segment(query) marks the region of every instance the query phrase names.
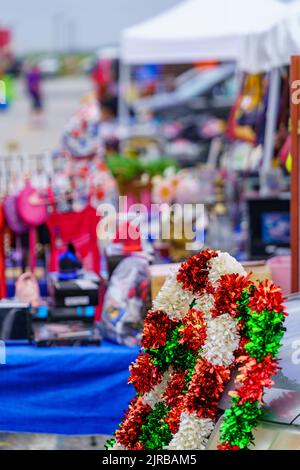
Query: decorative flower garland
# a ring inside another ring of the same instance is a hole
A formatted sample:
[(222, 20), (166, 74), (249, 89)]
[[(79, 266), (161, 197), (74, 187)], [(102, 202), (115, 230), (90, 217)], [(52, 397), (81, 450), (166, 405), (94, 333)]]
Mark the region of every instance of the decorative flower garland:
[(216, 421), (219, 401), (234, 368), (238, 364), (237, 387), (232, 394), (231, 408), (226, 410), (221, 432), (219, 450), (233, 450), (246, 449), (253, 441), (252, 431), (262, 413), (261, 408), (265, 388), (273, 386), (272, 377), (278, 370), (277, 356), (284, 330), (283, 325), (284, 320), (283, 299), (279, 288), (267, 281), (255, 285), (238, 262), (228, 254), (207, 250), (184, 262), (178, 272), (170, 275), (153, 303), (153, 308), (146, 317), (141, 351), (135, 363), (131, 365), (129, 382), (136, 388), (137, 396), (131, 403), (123, 421), (115, 435), (116, 439), (107, 442), (107, 448), (118, 450), (157, 450), (161, 449), (178, 450), (201, 450), (205, 448)]

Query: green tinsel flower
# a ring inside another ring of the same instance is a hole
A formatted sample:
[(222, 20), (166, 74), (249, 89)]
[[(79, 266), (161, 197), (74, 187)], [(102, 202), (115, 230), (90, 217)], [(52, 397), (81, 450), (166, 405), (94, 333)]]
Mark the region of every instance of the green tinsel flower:
[(116, 442), (116, 439), (112, 438), (108, 440), (104, 443), (106, 444), (104, 445), (106, 450), (109, 450), (113, 448)]
[(222, 442), (228, 442), (233, 446), (239, 446), (240, 449), (247, 449), (254, 441), (252, 430), (258, 425), (258, 421), (262, 414), (263, 413), (258, 402), (252, 403), (247, 402), (242, 405), (238, 405), (239, 397), (232, 397), (232, 406), (225, 411), (225, 420), (221, 426), (220, 433)]
[(142, 427), (142, 431), (138, 439), (139, 442), (143, 444), (146, 450), (160, 450), (169, 444), (173, 436), (165, 420), (169, 410), (163, 403), (158, 403), (146, 418), (145, 422)]
[(171, 331), (164, 347), (159, 349), (147, 349), (146, 351), (152, 356), (154, 365), (158, 366), (161, 371), (165, 371), (171, 364), (173, 368), (184, 371), (187, 370), (194, 369), (197, 356), (194, 352), (186, 348), (184, 344), (180, 344), (179, 342), (182, 337), (179, 331), (182, 326), (178, 326), (178, 327)]
[(247, 332), (247, 335), (250, 341), (245, 347), (249, 355), (259, 360), (268, 355), (275, 357), (278, 353), (281, 346), (281, 341), (285, 331), (283, 324), (285, 315), (266, 310), (261, 313), (252, 312), (245, 324)]

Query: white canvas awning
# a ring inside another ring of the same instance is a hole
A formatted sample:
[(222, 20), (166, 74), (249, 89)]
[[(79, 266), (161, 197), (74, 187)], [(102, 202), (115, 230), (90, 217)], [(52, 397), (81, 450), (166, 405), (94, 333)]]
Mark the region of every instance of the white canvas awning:
[(269, 70), (274, 65), (281, 65), (288, 62), (290, 55), (295, 52), (300, 52), (300, 1), (290, 4), (281, 3), (277, 0), (188, 0), (158, 16), (124, 31), (121, 38), (121, 57), (123, 62), (131, 64), (154, 63), (187, 63), (206, 59), (229, 60), (238, 61), (243, 70), (252, 71)]

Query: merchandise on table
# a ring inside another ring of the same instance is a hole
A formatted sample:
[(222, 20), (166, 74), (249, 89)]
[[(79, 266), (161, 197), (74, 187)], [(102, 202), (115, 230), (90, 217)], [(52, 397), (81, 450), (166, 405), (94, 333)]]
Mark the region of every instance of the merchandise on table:
[(34, 340), (36, 345), (41, 347), (58, 346), (99, 346), (101, 342), (99, 329), (94, 326), (88, 326), (85, 322), (73, 321), (69, 321), (66, 323), (47, 323), (34, 326)]

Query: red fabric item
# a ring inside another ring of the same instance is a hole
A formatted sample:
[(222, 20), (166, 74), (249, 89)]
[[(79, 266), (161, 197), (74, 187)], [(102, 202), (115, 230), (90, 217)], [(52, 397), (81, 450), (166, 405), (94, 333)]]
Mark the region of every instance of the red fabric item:
[(90, 206), (80, 212), (58, 213), (54, 213), (50, 215), (47, 221), (47, 225), (50, 233), (50, 238), (51, 252), (49, 266), (49, 272), (58, 272), (58, 258), (66, 249), (69, 242), (72, 242), (76, 250), (76, 253), (82, 262), (84, 270), (92, 271), (99, 274), (100, 270), (100, 256), (96, 231), (99, 220), (95, 209)]
[[(120, 224), (113, 242), (114, 243), (123, 245), (123, 253), (127, 253), (138, 252), (142, 251), (141, 237), (139, 228), (138, 226), (134, 227), (129, 222), (125, 222)], [(134, 240), (130, 235), (130, 229), (131, 227), (134, 233)]]

